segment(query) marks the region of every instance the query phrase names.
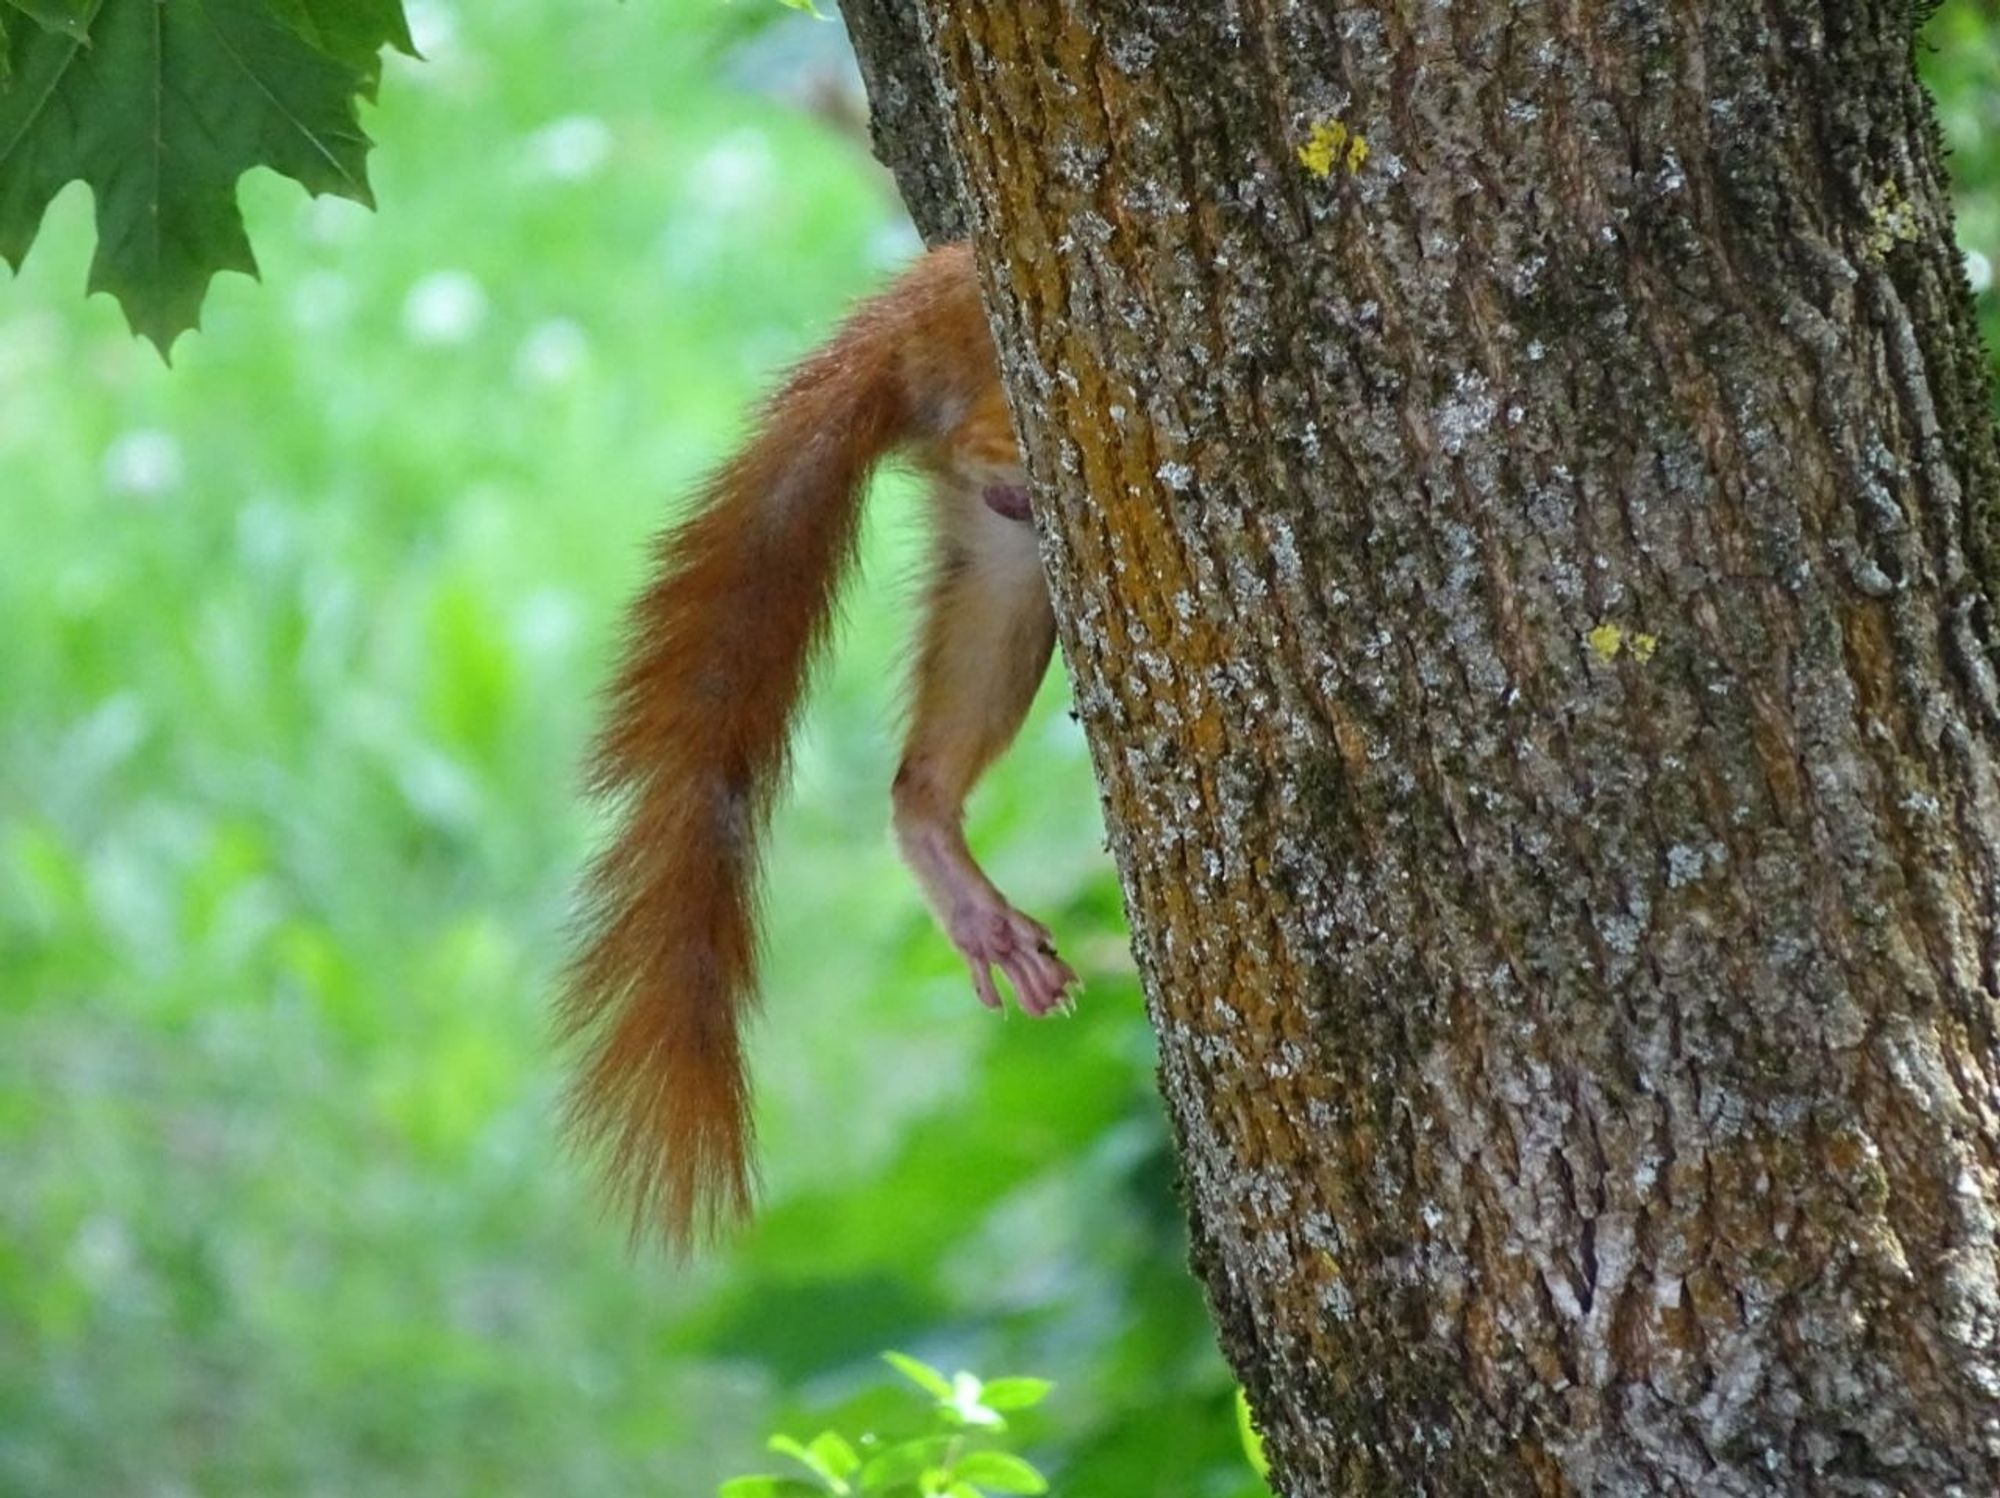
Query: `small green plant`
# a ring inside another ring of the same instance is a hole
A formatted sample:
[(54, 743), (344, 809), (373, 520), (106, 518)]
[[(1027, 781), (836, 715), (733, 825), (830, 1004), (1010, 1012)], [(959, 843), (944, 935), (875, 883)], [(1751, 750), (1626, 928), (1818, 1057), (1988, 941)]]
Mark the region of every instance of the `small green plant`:
[(884, 1360), (930, 1398), (926, 1422), (916, 1434), (891, 1440), (871, 1431), (850, 1436), (828, 1428), (804, 1443), (782, 1434), (771, 1438), (768, 1449), (794, 1461), (810, 1475), (747, 1475), (722, 1483), (717, 1498), (810, 1498), (814, 1495), (871, 1495), (875, 1498), (985, 1498), (989, 1494), (1046, 1494), (1048, 1482), (1032, 1464), (1004, 1447), (1008, 1433), (1006, 1414), (1032, 1408), (1046, 1397), (1053, 1385), (1039, 1378), (1013, 1377), (984, 1381), (964, 1371), (948, 1376), (915, 1358), (890, 1351)]

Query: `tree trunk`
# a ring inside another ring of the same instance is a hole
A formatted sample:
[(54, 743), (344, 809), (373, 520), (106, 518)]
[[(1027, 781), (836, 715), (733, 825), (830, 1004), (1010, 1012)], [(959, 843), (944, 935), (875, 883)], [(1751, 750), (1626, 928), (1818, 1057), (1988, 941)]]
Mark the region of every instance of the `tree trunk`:
[(965, 238), (967, 234), (962, 182), (948, 147), (950, 116), (939, 89), (934, 60), (925, 45), (926, 32), (917, 0), (843, 0), (841, 11), (870, 100), (870, 133), (876, 155), (891, 171), (914, 224), (927, 245)]
[(926, 44), (940, 74), (1042, 521), (1065, 653), (1097, 765), (1184, 1164), (1197, 1264), (1286, 1493), (1992, 1493), (2000, 1490), (2000, 699), (1993, 646), (1996, 433), (1905, 0), (1666, 6), (1617, 0), (1350, 5), (926, 0)]

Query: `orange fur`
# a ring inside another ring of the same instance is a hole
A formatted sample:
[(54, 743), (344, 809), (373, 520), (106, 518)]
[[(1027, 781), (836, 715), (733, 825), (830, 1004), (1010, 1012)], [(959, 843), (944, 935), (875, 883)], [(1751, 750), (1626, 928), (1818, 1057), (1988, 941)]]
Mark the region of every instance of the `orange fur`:
[[(930, 474), (945, 518), (936, 610), (948, 608), (959, 559), (984, 547), (1017, 550), (1028, 529), (983, 509), (980, 482), (1019, 482), (1018, 461), (969, 251), (950, 245), (925, 256), (886, 292), (861, 306), (767, 401), (750, 440), (701, 490), (691, 515), (662, 538), (655, 578), (634, 607), (591, 774), (592, 788), (614, 806), (618, 831), (586, 877), (585, 934), (562, 1008), (563, 1027), (585, 1052), (570, 1108), (578, 1138), (601, 1155), (613, 1191), (639, 1231), (653, 1225), (682, 1250), (748, 1211), (752, 1194), (752, 1127), (740, 1029), (757, 993), (755, 916), (759, 842), (784, 778), (791, 721), (830, 629), (838, 586), (854, 549), (862, 495), (873, 467), (892, 449), (907, 447)], [(1008, 565), (1005, 635), (1023, 634), (1030, 660), (1011, 645), (1004, 704), (995, 710), (975, 682), (955, 693), (921, 681), (907, 764), (937, 764), (943, 798), (922, 810), (922, 830), (955, 821), (964, 789), (1011, 735), (1048, 657), (1047, 601), (1037, 569)], [(946, 836), (923, 882), (943, 920), (962, 895), (987, 905)], [(977, 647), (942, 641), (933, 627), (924, 660), (979, 662)]]

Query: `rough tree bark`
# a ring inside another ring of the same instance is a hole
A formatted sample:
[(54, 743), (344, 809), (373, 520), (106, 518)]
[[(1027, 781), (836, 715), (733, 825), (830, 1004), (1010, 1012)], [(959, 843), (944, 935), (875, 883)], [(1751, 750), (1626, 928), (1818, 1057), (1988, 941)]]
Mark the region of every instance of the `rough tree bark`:
[(870, 100), (870, 132), (876, 155), (896, 178), (898, 189), (918, 231), (927, 245), (965, 238), (967, 231), (964, 191), (953, 155), (948, 149), (950, 116), (931, 54), (926, 47), (922, 15), (915, 0), (845, 0), (841, 12)]
[(1994, 664), (1996, 437), (1905, 0), (1768, 0), (1753, 6), (1573, 0), (1363, 4), (923, 0), (924, 43), (941, 81), (1041, 515), (1068, 666), (1095, 756), (1184, 1164), (1197, 1264), (1287, 1493), (1991, 1493), (2000, 1490), (2000, 694)]

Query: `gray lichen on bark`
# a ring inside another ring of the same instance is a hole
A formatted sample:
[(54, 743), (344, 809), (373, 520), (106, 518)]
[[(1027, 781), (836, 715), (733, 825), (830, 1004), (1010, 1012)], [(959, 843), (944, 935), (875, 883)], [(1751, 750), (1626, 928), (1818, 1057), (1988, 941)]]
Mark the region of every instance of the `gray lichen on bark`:
[(1287, 1492), (1984, 1493), (2000, 1490), (2000, 716), (1991, 637), (2000, 459), (1929, 108), (1911, 73), (1911, 8), (1900, 3), (1635, 4), (981, 3), (925, 7), (1031, 472), (1077, 701), (1093, 746), (1187, 1177), (1198, 1264)]

